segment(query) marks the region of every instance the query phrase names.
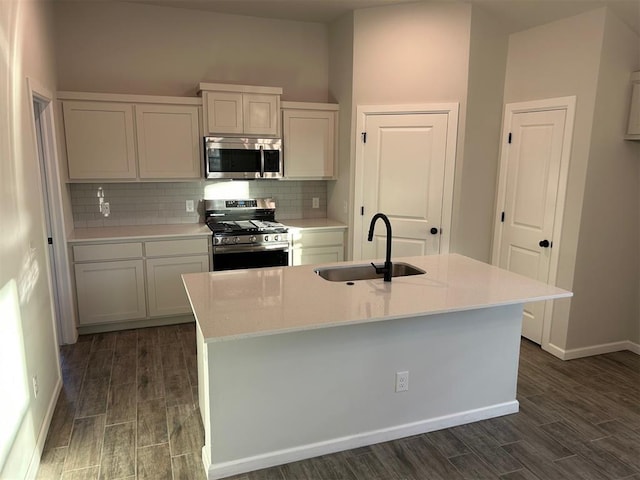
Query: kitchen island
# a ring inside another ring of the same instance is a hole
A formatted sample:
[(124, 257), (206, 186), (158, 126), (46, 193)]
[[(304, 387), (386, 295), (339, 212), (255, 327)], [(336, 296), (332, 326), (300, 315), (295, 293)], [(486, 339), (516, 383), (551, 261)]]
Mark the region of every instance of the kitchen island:
[(203, 460), (210, 480), (279, 464), (517, 412), (516, 387), (523, 303), (572, 296), (568, 292), (456, 254), (394, 259), (421, 268), (426, 274), (394, 278), (389, 284), (380, 279), (332, 283), (315, 274), (313, 266), (285, 267), (183, 275), (184, 282), (197, 323), (199, 402), (205, 429)]

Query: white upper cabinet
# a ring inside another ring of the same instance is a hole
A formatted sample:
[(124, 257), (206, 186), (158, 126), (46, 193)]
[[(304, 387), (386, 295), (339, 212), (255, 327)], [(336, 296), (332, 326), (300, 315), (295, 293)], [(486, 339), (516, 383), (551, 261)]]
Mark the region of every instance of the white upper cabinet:
[(279, 116), (281, 88), (201, 83), (199, 88), (202, 92), (204, 117), (204, 135), (244, 135), (274, 137), (279, 136)]
[(295, 179), (335, 179), (337, 150), (338, 105), (297, 102), (282, 102), (284, 174), (286, 178)]
[(631, 102), (627, 133), (625, 138), (633, 140), (640, 140), (640, 71), (634, 72), (631, 76), (632, 88)]
[(69, 179), (136, 179), (136, 159), (133, 117), (133, 105), (126, 103), (113, 103), (82, 101), (64, 101), (63, 110), (69, 173)]
[(139, 171), (140, 179), (196, 179), (201, 177), (200, 139), (198, 107), (194, 106), (164, 105), (136, 105), (136, 118)]
[(165, 97), (65, 92), (59, 92), (58, 97), (62, 103), (62, 107), (69, 180), (78, 182), (107, 180), (111, 181), (132, 180), (201, 179), (201, 157), (200, 100), (195, 98)]

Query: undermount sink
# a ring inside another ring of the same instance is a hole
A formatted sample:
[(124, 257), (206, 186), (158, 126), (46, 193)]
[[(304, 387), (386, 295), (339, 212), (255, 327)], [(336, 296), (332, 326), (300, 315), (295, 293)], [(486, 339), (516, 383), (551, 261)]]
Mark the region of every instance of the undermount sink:
[[(379, 278), (383, 278), (383, 273), (377, 273), (373, 265), (369, 264), (360, 264), (356, 265), (352, 265), (318, 268), (313, 271), (325, 280), (336, 282), (344, 282), (360, 280), (367, 280)], [(406, 263), (399, 262), (393, 264), (392, 277), (398, 277), (425, 274), (425, 271)]]

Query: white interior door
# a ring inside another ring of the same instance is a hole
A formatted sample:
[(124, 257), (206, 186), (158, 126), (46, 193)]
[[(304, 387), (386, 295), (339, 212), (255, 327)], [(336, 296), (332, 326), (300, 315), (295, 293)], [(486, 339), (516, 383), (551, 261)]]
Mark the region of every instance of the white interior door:
[(377, 222), (373, 243), (366, 240), (370, 218), (377, 212), (385, 213), (391, 221), (393, 233), (392, 252), (394, 257), (435, 254), (441, 253), (441, 239), (447, 151), (447, 140), (449, 115), (445, 113), (405, 113), (401, 114), (376, 114), (366, 115), (365, 127), (366, 137), (363, 152), (362, 206), (361, 211), (362, 231), (360, 239), (361, 259), (379, 259), (385, 257), (386, 233), (383, 222)]
[[(504, 120), (510, 124), (503, 155), (501, 182), (500, 188), (504, 191), (501, 216), (502, 220), (499, 229), (499, 246), (494, 253), (494, 263), (503, 268), (549, 284), (549, 280), (558, 197), (561, 163), (565, 141), (566, 109), (541, 111), (526, 111), (514, 113)], [(545, 308), (545, 302), (525, 304), (523, 320), (523, 336), (537, 343), (542, 343)]]

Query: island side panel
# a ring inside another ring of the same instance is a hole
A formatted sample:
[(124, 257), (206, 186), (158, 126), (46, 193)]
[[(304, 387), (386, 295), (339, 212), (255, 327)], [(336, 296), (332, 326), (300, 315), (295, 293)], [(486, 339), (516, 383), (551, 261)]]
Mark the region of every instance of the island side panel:
[[(209, 478), (218, 478), (332, 452), (484, 419), (517, 411), (516, 388), (522, 313), (521, 304), (462, 312), (441, 314), (208, 343), (210, 434), (205, 446), (210, 457)], [(396, 372), (409, 371), (409, 391), (395, 393)]]
[(208, 447), (211, 443), (211, 433), (210, 410), (209, 405), (210, 401), (209, 388), (210, 383), (209, 380), (208, 352), (201, 329), (196, 321), (196, 338), (197, 358), (198, 380), (198, 403), (201, 416), (203, 423), (205, 438), (205, 445), (203, 448), (203, 457), (202, 459), (206, 469), (208, 469), (211, 463), (210, 456), (210, 450)]

